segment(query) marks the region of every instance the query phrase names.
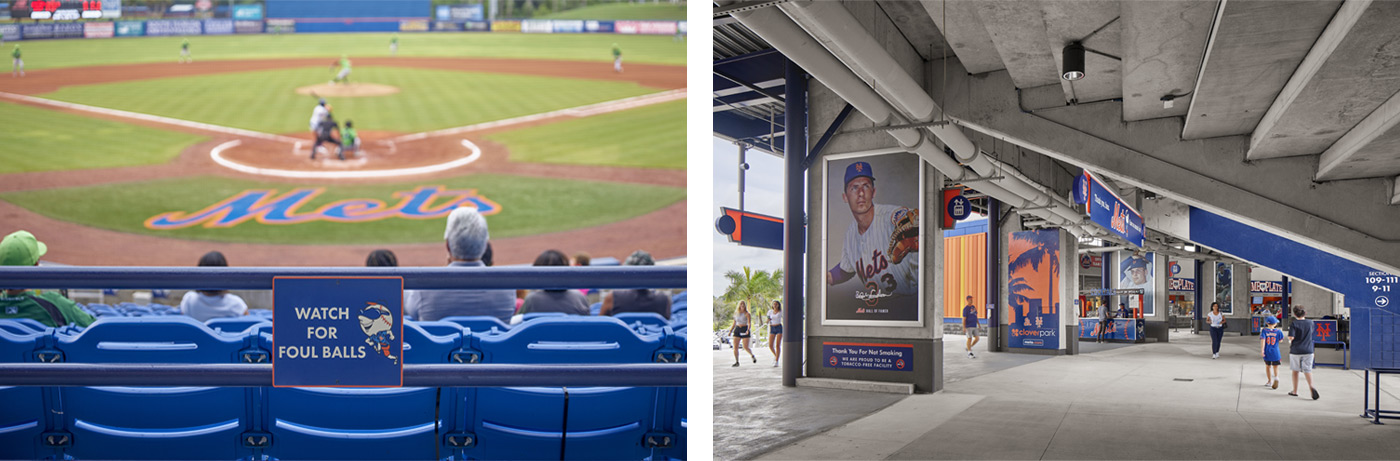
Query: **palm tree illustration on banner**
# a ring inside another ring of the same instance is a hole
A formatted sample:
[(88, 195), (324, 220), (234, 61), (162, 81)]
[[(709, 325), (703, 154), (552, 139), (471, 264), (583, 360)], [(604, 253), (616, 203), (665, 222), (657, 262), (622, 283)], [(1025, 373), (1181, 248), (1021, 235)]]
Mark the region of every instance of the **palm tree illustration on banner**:
[[(1042, 261), (1048, 259), (1050, 272), (1046, 275), (1048, 284), (1051, 290), (1050, 295), (1042, 305), (1042, 313), (1058, 314), (1058, 304), (1054, 302), (1056, 297), (1054, 277), (1058, 277), (1060, 270), (1058, 252), (1059, 236), (1057, 231), (1040, 230), (1029, 232), (1017, 232), (1012, 234), (1013, 239), (1032, 243), (1033, 247), (1021, 254), (1009, 264), (1009, 271), (1013, 273), (1028, 265), (1037, 272)], [(1023, 315), (1028, 315), (1029, 303), (1023, 308), (1028, 310)], [(1050, 311), (1045, 313), (1046, 305)]]
[(1034, 292), (1034, 290), (1026, 281), (1024, 277), (1018, 277), (1011, 280), (1008, 284), (1008, 303), (1018, 309), (1012, 312), (1021, 313), (1023, 314), (1012, 318), (1013, 322), (1019, 325), (1024, 316), (1023, 312), (1028, 311), (1030, 303), (1030, 298), (1020, 293), (1025, 292)]

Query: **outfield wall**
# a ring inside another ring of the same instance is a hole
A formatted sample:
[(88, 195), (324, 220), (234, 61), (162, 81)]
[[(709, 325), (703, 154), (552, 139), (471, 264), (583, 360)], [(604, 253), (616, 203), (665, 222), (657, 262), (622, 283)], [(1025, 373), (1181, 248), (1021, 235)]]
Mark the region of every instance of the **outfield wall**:
[(686, 21), (537, 20), (509, 20), (487, 21), (457, 20), (433, 20), (426, 16), (418, 18), (398, 17), (338, 17), (282, 18), (270, 17), (258, 20), (209, 19), (174, 19), (118, 21), (58, 22), (15, 24), (0, 24), (0, 32), (6, 41), (64, 38), (106, 38), (119, 37), (219, 35), (261, 33), (332, 33), (355, 32), (489, 32), (543, 34), (589, 33), (635, 35), (672, 35), (689, 33)]

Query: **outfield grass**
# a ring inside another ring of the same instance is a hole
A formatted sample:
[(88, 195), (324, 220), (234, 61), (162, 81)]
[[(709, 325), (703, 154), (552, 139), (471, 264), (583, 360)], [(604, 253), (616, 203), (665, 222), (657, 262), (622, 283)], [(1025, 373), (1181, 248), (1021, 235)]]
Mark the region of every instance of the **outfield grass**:
[(182, 150), (208, 138), (195, 135), (151, 128), (0, 102), (0, 174), (58, 170), (122, 167), (165, 163), (177, 156)]
[[(616, 42), (623, 49), (628, 63), (644, 63), (685, 65), (685, 44), (667, 36), (650, 36), (598, 34), (439, 33), (401, 33), (398, 56), (425, 57), (468, 57), (542, 59), (611, 62), (611, 46)], [(352, 34), (318, 34), (201, 36), (190, 38), (192, 56), (198, 60), (240, 60), (269, 58), (324, 57), (329, 60), (346, 53), (352, 57), (387, 56), (391, 33), (356, 33)], [(44, 40), (13, 42), (21, 45), (27, 70), (102, 65), (177, 61), (182, 37), (135, 37), (133, 38)], [(11, 42), (5, 42), (7, 58)]]
[(512, 161), (547, 163), (601, 165), (680, 169), (686, 169), (686, 101), (682, 100), (613, 113), (549, 124), (490, 135), (486, 137), (509, 146)]
[(625, 2), (618, 3), (593, 5), (555, 13), (539, 17), (539, 19), (575, 19), (608, 20), (686, 20), (686, 6), (666, 3), (656, 4), (633, 4)]
[[(394, 218), (358, 223), (339, 223), (320, 221), (289, 225), (268, 225), (251, 220), (230, 228), (207, 228), (196, 226), (172, 230), (151, 230), (143, 225), (148, 218), (171, 211), (194, 212), (249, 189), (273, 189), (282, 194), (298, 186), (214, 177), (193, 177), (137, 183), (30, 191), (0, 194), (1, 199), (52, 218), (109, 230), (174, 238), (235, 242), (293, 244), (381, 244), (441, 242), (445, 218), (418, 220)], [(392, 205), (398, 202), (392, 193), (412, 190), (421, 185), (442, 185), (452, 189), (476, 189), (478, 194), (500, 205), (501, 212), (487, 217), (493, 239), (561, 231), (610, 223), (648, 213), (685, 198), (685, 188), (651, 186), (482, 174), (478, 174), (425, 183), (331, 186), (317, 198), (297, 210), (302, 214), (330, 202), (347, 199), (378, 199)]]
[[(402, 91), (396, 95), (356, 98), (328, 98), (338, 121), (355, 120), (357, 129), (421, 132), (556, 110), (656, 92), (635, 83), (435, 70), (367, 66), (354, 68), (351, 80), (396, 86)], [(159, 79), (67, 87), (43, 96), (53, 99), (272, 133), (306, 132), (314, 99), (294, 93), (296, 87), (325, 82), (332, 76), (325, 66)], [(676, 140), (684, 138), (681, 130)]]

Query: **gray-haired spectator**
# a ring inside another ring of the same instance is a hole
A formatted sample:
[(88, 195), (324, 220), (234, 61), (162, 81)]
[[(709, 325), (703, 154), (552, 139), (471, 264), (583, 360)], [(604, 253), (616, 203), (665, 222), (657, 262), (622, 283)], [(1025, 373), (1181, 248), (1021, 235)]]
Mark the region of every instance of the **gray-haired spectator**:
[[(179, 308), (182, 313), (204, 323), (213, 318), (237, 317), (248, 314), (248, 307), (242, 298), (225, 290), (201, 290), (186, 292), (181, 301)], [(228, 266), (227, 260), (221, 252), (211, 250), (200, 258), (197, 266), (206, 267), (224, 267)]]
[(370, 253), (367, 258), (366, 263), (366, 267), (397, 267), (398, 264), (396, 256), (392, 251), (385, 249), (378, 249)]
[[(573, 315), (590, 315), (588, 303), (583, 294), (576, 290), (541, 290), (531, 293), (525, 297), (523, 305), (520, 311), (521, 314), (550, 312), (558, 312)], [(560, 251), (551, 249), (540, 254), (534, 262), (533, 266), (569, 266), (569, 261), (566, 255)]]
[[(451, 316), (493, 316), (507, 322), (514, 313), (515, 307), (513, 291), (508, 289), (495, 290), (425, 290), (411, 291), (406, 294), (405, 313), (421, 321), (432, 321)], [(488, 247), (489, 234), (486, 219), (474, 208), (465, 207), (456, 209), (449, 215), (444, 235), (446, 248), (449, 255), (449, 267), (485, 267), (482, 258)]]
[[(619, 313), (636, 312), (655, 312), (670, 320), (671, 315), (671, 297), (667, 294), (649, 289), (627, 289), (623, 290), (615, 290), (604, 297), (600, 311), (600, 315), (614, 315)], [(656, 264), (651, 254), (643, 250), (637, 250), (625, 260), (624, 265), (633, 266), (644, 265), (648, 266)]]

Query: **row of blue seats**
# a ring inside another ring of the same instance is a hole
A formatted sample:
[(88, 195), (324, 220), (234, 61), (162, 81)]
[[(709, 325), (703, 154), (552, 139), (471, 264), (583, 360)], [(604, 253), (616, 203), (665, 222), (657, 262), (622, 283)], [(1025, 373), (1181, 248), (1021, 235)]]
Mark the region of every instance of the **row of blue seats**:
[[(295, 388), (9, 387), (0, 392), (0, 459), (74, 458), (175, 459), (556, 459), (657, 459), (685, 457), (685, 388)], [(545, 364), (685, 362), (685, 336), (664, 327), (659, 333), (645, 334), (613, 317), (541, 317), (496, 334), (475, 334), (471, 328), (458, 328), (439, 335), (415, 322), (404, 324), (404, 363), (500, 363)], [(79, 333), (62, 333), (53, 329), (17, 334), (19, 327), (0, 328), (0, 362), (150, 363), (265, 363), (274, 349), (271, 333), (224, 334), (186, 317), (104, 318)]]

